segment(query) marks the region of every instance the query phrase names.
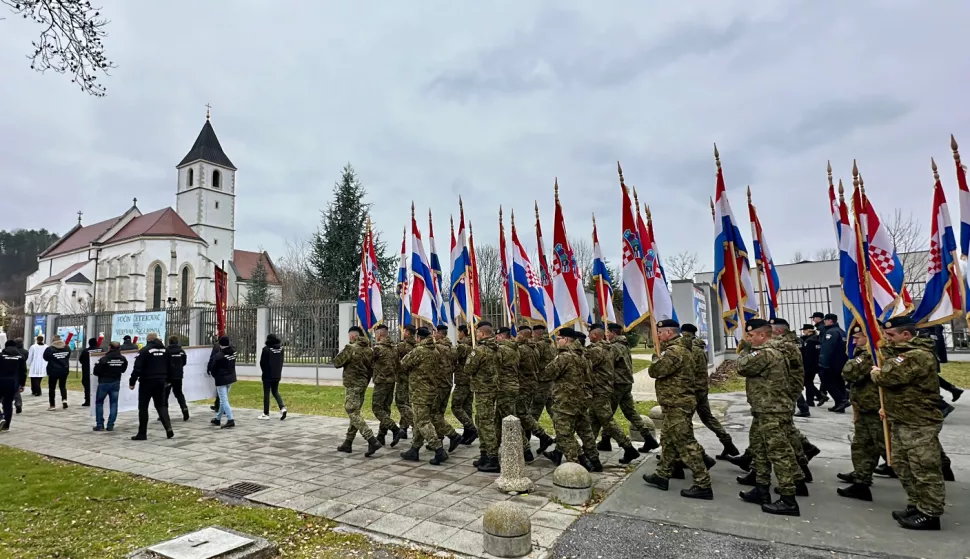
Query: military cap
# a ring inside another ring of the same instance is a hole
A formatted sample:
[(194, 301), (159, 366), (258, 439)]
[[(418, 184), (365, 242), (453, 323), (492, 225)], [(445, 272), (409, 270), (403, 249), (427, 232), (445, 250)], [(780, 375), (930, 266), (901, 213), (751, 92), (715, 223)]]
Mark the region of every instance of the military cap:
[(621, 324), (615, 323), (609, 323), (607, 327), (608, 330), (612, 332), (622, 332), (623, 328)]
[(604, 325), (601, 323), (594, 323), (590, 325), (590, 331), (596, 330), (600, 330), (604, 329)]
[(437, 331), (442, 332), (448, 332), (449, 328), (446, 324), (439, 324), (436, 328)]
[(826, 315), (821, 312), (814, 312), (811, 318), (815, 318), (824, 319), (825, 316)]
[(533, 326), (533, 330), (546, 330), (546, 325), (541, 323), (540, 323)]
[(784, 326), (789, 327), (790, 325), (788, 321), (786, 319), (782, 318), (773, 318), (768, 321), (772, 325)]
[(379, 324), (373, 329), (378, 330), (388, 330), (388, 328), (385, 324), (381, 323), (382, 324)]
[(413, 334), (416, 332), (416, 327), (412, 324), (408, 324), (403, 327), (404, 330)]
[(497, 331), (498, 334), (509, 334), (511, 333), (511, 329), (509, 327), (501, 326)]
[(801, 330), (815, 330), (815, 326), (811, 324), (803, 324), (801, 328)]
[(836, 314), (830, 313), (829, 314), (825, 314), (823, 318), (825, 320), (831, 320), (835, 322), (839, 321), (838, 320), (838, 316)]
[(657, 322), (657, 328), (680, 328), (679, 322), (673, 319), (665, 319)]
[(462, 324), (457, 327), (457, 331), (462, 333), (466, 335), (468, 334), (468, 329), (467, 325)]
[(427, 328), (422, 326), (416, 329), (416, 336), (424, 338), (429, 336), (431, 335), (431, 331)]
[(576, 333), (576, 337), (575, 339), (579, 340), (582, 345), (585, 345), (587, 339), (587, 335), (581, 331), (577, 331)]
[(890, 329), (897, 328), (905, 326), (911, 326), (916, 324), (915, 320), (910, 316), (899, 316), (885, 321), (884, 326), (885, 329)]
[(680, 326), (682, 332), (693, 333), (697, 333), (698, 329), (695, 325), (688, 323), (686, 323)]
[(519, 331), (532, 331), (532, 327), (527, 324), (523, 324), (517, 327)]
[(762, 328), (770, 326), (770, 324), (768, 321), (761, 319), (755, 318), (747, 321), (745, 327), (745, 331), (748, 332)]
[(476, 328), (487, 327), (492, 327), (492, 323), (488, 321), (481, 321), (476, 324)]
[(352, 333), (355, 332), (363, 336), (364, 332), (364, 331), (361, 327), (357, 326), (351, 326), (348, 331), (348, 333)]
[(850, 329), (849, 335), (854, 335), (863, 333), (863, 329), (861, 325), (853, 325)]
[(557, 336), (572, 339), (576, 339), (578, 338), (576, 330), (572, 328), (568, 327), (564, 327), (557, 332)]

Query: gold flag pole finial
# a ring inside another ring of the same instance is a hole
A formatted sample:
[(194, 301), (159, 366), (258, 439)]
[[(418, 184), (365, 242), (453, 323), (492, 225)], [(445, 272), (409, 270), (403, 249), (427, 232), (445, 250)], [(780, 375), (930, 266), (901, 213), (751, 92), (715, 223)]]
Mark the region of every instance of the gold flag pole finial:
[(639, 211), (639, 205), (637, 192), (635, 186), (631, 186), (632, 192), (633, 192), (634, 202), (634, 207), (637, 208), (638, 213)]
[(624, 180), (623, 173), (621, 165), (619, 161), (617, 161), (617, 169), (619, 177), (621, 184), (623, 184)]
[(652, 223), (652, 214), (649, 205), (645, 204), (645, 213), (647, 220), (648, 224)]
[(595, 230), (596, 224), (596, 222), (595, 213), (592, 213), (592, 222)]
[(413, 201), (412, 200), (411, 209), (411, 215), (413, 221), (415, 214), (415, 206)]
[(499, 215), (500, 227), (502, 224), (503, 212), (502, 207), (500, 204), (499, 211)]
[(750, 185), (748, 185), (747, 188), (747, 199), (749, 204), (753, 203), (752, 202), (752, 197)]
[(840, 178), (838, 182), (838, 191), (840, 203), (845, 201), (844, 200), (844, 191), (843, 182), (841, 178)]
[(559, 192), (558, 177), (555, 177), (554, 182), (554, 187), (555, 199), (558, 203), (559, 198), (558, 193)]
[(854, 158), (852, 167), (853, 183), (853, 188), (859, 188), (859, 173), (857, 163)]
[(511, 209), (510, 212), (510, 223), (513, 228), (514, 226), (514, 209)]
[(715, 206), (713, 199), (714, 198), (709, 198), (712, 217), (712, 219), (716, 217)]
[(714, 143), (714, 154), (715, 158), (716, 166), (719, 170), (721, 168), (721, 164), (720, 160), (719, 151), (717, 147), (716, 143)]
[(833, 180), (833, 172), (831, 162), (829, 159), (827, 162), (827, 178), (829, 187), (834, 187)]
[(955, 138), (951, 133), (951, 149), (953, 154), (953, 158), (957, 166), (958, 167), (962, 167), (961, 158), (959, 152), (959, 147)]
[(452, 232), (452, 235), (454, 232), (454, 226), (453, 219), (453, 215), (449, 215), (449, 220), (450, 228)]
[(463, 212), (463, 202), (461, 196), (459, 196), (459, 207), (462, 212)]
[(537, 200), (536, 202), (535, 200), (534, 204), (536, 220), (538, 221), (539, 219), (539, 212)]
[(937, 163), (936, 165), (935, 160), (932, 156), (931, 159), (931, 168), (933, 173), (934, 179), (934, 189), (939, 180), (940, 180), (938, 170)]

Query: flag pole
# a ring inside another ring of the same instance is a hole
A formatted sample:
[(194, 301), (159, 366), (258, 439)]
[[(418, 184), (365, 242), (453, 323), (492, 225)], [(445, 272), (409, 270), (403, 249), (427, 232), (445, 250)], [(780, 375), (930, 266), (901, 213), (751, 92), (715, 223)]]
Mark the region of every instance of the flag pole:
[[(644, 276), (646, 295), (651, 326), (650, 330), (655, 352), (659, 351), (659, 339), (656, 327), (656, 317), (653, 310), (653, 296), (649, 278), (647, 277), (646, 266), (646, 262), (648, 247), (640, 246), (643, 253), (641, 263), (641, 270)], [(634, 201), (634, 205), (638, 222), (637, 226), (639, 227), (640, 208), (636, 188), (635, 186), (631, 186), (633, 193)], [(647, 239), (641, 239), (641, 246)]]
[[(399, 307), (399, 335), (403, 338), (404, 326), (405, 326), (404, 321), (404, 296), (407, 290), (406, 288), (407, 282), (407, 274), (405, 274), (405, 278), (404, 285), (399, 287), (399, 298), (400, 302)], [(406, 233), (406, 226), (403, 231), (403, 242), (406, 243), (407, 231)]]
[[(951, 134), (951, 148), (954, 160), (956, 165), (958, 181), (959, 181), (964, 168), (962, 164), (958, 145), (953, 134)], [(967, 260), (967, 256), (962, 254), (962, 249), (961, 252), (960, 259), (966, 262)], [(965, 181), (965, 174), (963, 174), (964, 179)], [(969, 316), (967, 320), (970, 320)]]
[[(600, 318), (604, 323), (607, 322), (607, 316), (605, 310), (605, 292), (602, 280), (602, 275), (596, 279), (597, 289), (597, 293)], [(595, 213), (592, 214), (593, 230), (596, 231), (596, 224)], [(594, 236), (594, 246), (595, 248), (596, 240)]]
[[(741, 330), (743, 336), (745, 329), (744, 309), (743, 308), (741, 286), (741, 280), (737, 262), (737, 252), (734, 243), (730, 241), (727, 243), (730, 250), (730, 260), (732, 272), (734, 276), (737, 301), (737, 306), (735, 310), (738, 314), (738, 324)], [(721, 164), (719, 156), (719, 152), (715, 143), (714, 148), (715, 161), (718, 173), (721, 173)]]
[[(505, 284), (502, 289), (502, 300), (504, 305), (503, 320), (504, 325), (510, 328), (510, 307), (508, 297), (508, 279), (504, 265), (502, 265), (502, 274), (505, 275), (504, 284)], [(501, 204), (499, 210), (499, 228), (500, 240), (499, 244), (500, 250), (504, 242), (504, 233), (503, 212)], [(500, 258), (500, 264), (507, 259), (506, 251), (501, 251)]]
[[(965, 312), (966, 306), (966, 294), (963, 271), (961, 269), (959, 263), (954, 262), (954, 274), (955, 278), (959, 283), (962, 292), (961, 303), (962, 308), (959, 310), (970, 328), (970, 316)], [(940, 180), (937, 166), (934, 159), (931, 156), (931, 166), (934, 178), (934, 189), (940, 184)], [(959, 155), (954, 156), (958, 159)]]
[[(865, 228), (861, 227), (860, 214), (866, 215), (867, 211), (865, 207), (866, 199), (863, 180), (857, 166), (857, 162), (853, 159), (853, 186), (859, 190), (860, 194), (859, 200), (862, 207), (856, 209), (856, 221), (860, 224), (859, 231), (868, 238), (868, 224)], [(881, 420), (883, 428), (887, 465), (891, 467), (892, 463), (891, 452), (891, 440), (888, 420), (885, 415), (885, 398), (884, 389), (880, 385), (878, 389), (880, 401)], [(872, 307), (871, 274), (868, 266), (863, 266), (864, 277), (863, 277), (865, 292), (865, 303), (869, 308), (864, 310), (869, 312), (871, 316), (876, 317)], [(876, 347), (874, 341), (870, 339), (870, 351), (874, 364), (877, 368), (881, 366), (880, 348)], [(867, 244), (863, 247), (862, 239), (857, 239), (857, 244), (864, 248), (868, 250)], [(859, 258), (868, 259), (866, 255), (860, 250)], [(875, 324), (875, 328), (881, 328), (880, 324)]]
[[(660, 349), (660, 344), (657, 326), (657, 318), (654, 312), (653, 301), (653, 290), (648, 280), (647, 292), (648, 309), (651, 315), (650, 328), (655, 344), (655, 352)], [(647, 227), (648, 235), (652, 230), (652, 215), (649, 206), (644, 205), (647, 221)], [(651, 236), (651, 247), (645, 247), (645, 250), (652, 249), (653, 238)], [(656, 254), (654, 270), (656, 271)], [(656, 276), (653, 281), (656, 281)], [(664, 281), (661, 276), (661, 281)]]
[[(519, 290), (514, 281), (515, 276), (514, 271), (514, 261), (515, 247), (513, 243), (513, 256), (510, 264), (511, 276), (511, 281), (513, 293), (513, 303), (515, 311), (520, 315), (522, 322), (530, 322), (522, 316), (519, 304), (520, 300)], [(510, 209), (510, 223), (513, 231), (515, 227), (514, 222), (514, 209)], [(513, 317), (513, 322), (518, 321), (514, 315)]]
[[(762, 260), (756, 260), (756, 265), (759, 294), (759, 300), (761, 304), (762, 315), (767, 317), (766, 295), (762, 276), (764, 272), (763, 263), (763, 246), (762, 248)], [(753, 206), (750, 185), (747, 186), (747, 198), (749, 209), (749, 219), (752, 231), (753, 242), (760, 242), (754, 220), (752, 219), (753, 211), (752, 213)]]
[[(469, 322), (471, 327), (469, 332), (472, 341), (471, 344), (473, 349), (477, 347), (475, 321), (474, 281), (471, 276), (470, 257), (465, 266), (466, 285), (468, 293), (466, 295), (466, 304), (468, 307)], [(459, 203), (461, 215), (463, 216), (463, 203), (461, 197), (459, 197)], [(469, 234), (471, 234), (471, 221), (469, 221)], [(467, 239), (465, 249), (468, 250)], [(469, 256), (471, 255), (469, 250)]]

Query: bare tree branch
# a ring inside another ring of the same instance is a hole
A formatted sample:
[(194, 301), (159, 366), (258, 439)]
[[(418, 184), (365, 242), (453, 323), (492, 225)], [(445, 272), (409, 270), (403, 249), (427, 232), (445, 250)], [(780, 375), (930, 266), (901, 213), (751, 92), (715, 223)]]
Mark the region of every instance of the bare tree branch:
[(823, 248), (817, 250), (814, 257), (816, 261), (824, 261), (835, 260), (839, 258), (839, 253), (838, 249), (834, 248)]
[(591, 241), (584, 238), (574, 238), (569, 240), (576, 263), (584, 281), (588, 281), (592, 277), (593, 255), (593, 249)]
[(497, 247), (489, 244), (482, 244), (475, 247), (480, 286), (481, 295), (483, 299), (496, 300), (501, 299), (502, 295), (502, 274), (501, 257)]
[(682, 280), (692, 279), (697, 272), (699, 267), (699, 257), (697, 253), (693, 253), (686, 251), (682, 251), (669, 259), (666, 263), (665, 270), (669, 270), (673, 279)]
[(26, 57), (31, 60), (31, 68), (41, 73), (49, 70), (62, 74), (70, 75), (72, 83), (76, 83), (83, 92), (99, 97), (105, 96), (106, 88), (98, 82), (98, 73), (108, 75), (108, 69), (117, 67), (105, 57), (102, 40), (106, 35), (105, 27), (110, 23), (100, 16), (100, 8), (94, 8), (89, 0), (0, 0), (15, 14), (27, 20), (32, 20), (42, 28), (38, 39), (32, 42), (34, 52)]
[(905, 215), (902, 210), (897, 208), (894, 212), (891, 219), (887, 219), (884, 215), (881, 220), (888, 230), (890, 238), (904, 268), (906, 283), (915, 281), (925, 277), (929, 257), (926, 247), (926, 238), (923, 233), (921, 224), (911, 212)]
[(806, 260), (802, 252), (800, 251), (796, 251), (793, 255), (789, 263), (793, 264), (802, 262)]

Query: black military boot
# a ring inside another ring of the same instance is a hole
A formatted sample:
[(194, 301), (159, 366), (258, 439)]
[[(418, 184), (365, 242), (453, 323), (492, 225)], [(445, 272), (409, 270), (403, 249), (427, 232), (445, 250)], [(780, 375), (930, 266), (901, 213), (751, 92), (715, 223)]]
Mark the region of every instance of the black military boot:
[(655, 473), (645, 474), (641, 477), (646, 483), (659, 489), (666, 491), (669, 489), (669, 479), (660, 476)]
[(851, 483), (853, 484), (845, 488), (837, 488), (837, 494), (840, 496), (870, 502), (873, 500), (870, 486), (856, 483)]
[(461, 436), (456, 432), (454, 435), (448, 436), (449, 443), (448, 452), (454, 452), (461, 444)]
[(755, 504), (765, 505), (770, 504), (771, 498), (769, 486), (765, 485), (759, 485), (746, 492), (739, 492), (739, 497), (745, 502)]
[(640, 454), (629, 442), (628, 445), (624, 447), (624, 455), (617, 461), (621, 464), (628, 464), (640, 457)]
[(762, 504), (761, 508), (763, 512), (770, 514), (777, 515), (800, 516), (800, 509), (794, 496), (781, 496), (780, 499), (770, 504)]
[(403, 430), (399, 427), (395, 427), (391, 429), (392, 436), (392, 440), (389, 447), (394, 448), (400, 441)]
[[(795, 481), (795, 496), (802, 497), (809, 497), (809, 492), (806, 483), (803, 481)], [(774, 489), (775, 493), (780, 495), (780, 491), (778, 487)]]
[(684, 479), (686, 478), (684, 465), (682, 463), (678, 463), (673, 466), (672, 470), (671, 479)]
[(703, 488), (693, 484), (691, 487), (680, 491), (680, 496), (687, 498), (706, 500), (713, 500), (714, 495), (711, 487)]
[(543, 456), (550, 460), (554, 465), (558, 467), (562, 463), (563, 455), (560, 450), (556, 449), (557, 450), (543, 452)]
[(955, 402), (960, 399), (964, 391), (964, 390), (960, 388), (955, 387), (950, 390), (951, 394), (951, 399), (954, 403)]
[(612, 450), (611, 440), (610, 436), (604, 433), (601, 439), (597, 445), (597, 450), (603, 452), (611, 452)]
[(540, 444), (536, 452), (537, 455), (541, 455), (551, 446), (555, 443), (555, 439), (547, 434), (543, 433), (538, 436)]
[(435, 452), (434, 457), (428, 462), (432, 465), (439, 465), (443, 463), (447, 460), (448, 456), (444, 448), (440, 446)]
[(741, 453), (734, 444), (732, 440), (729, 438), (723, 443), (723, 449), (721, 454), (716, 456), (719, 459), (724, 459), (724, 457), (733, 456), (739, 456)]
[(718, 462), (712, 457), (704, 453), (703, 459), (705, 466), (708, 470), (712, 469)]
[(920, 511), (913, 505), (907, 505), (907, 509), (903, 510), (892, 511), (892, 516), (895, 520), (899, 521), (903, 518), (916, 514)]
[(406, 450), (401, 452), (400, 456), (403, 460), (416, 462), (420, 460), (419, 455), (419, 448), (411, 447)]
[(955, 480), (954, 471), (953, 473), (952, 467), (950, 463), (944, 463), (942, 466), (942, 470), (943, 478), (945, 482), (954, 482)]
[(854, 472), (849, 473), (838, 473), (837, 478), (842, 482), (846, 483), (855, 484), (856, 480)]
[(898, 519), (899, 524), (904, 528), (912, 530), (930, 530), (937, 531), (941, 529), (940, 521), (940, 517), (930, 516), (918, 510), (914, 514)]
[(807, 463), (803, 464), (800, 463), (799, 466), (804, 476), (806, 483), (812, 483), (814, 480), (813, 474), (809, 468)]
[(529, 464), (533, 462), (535, 459), (535, 457), (533, 453), (531, 448), (527, 448), (524, 452), (524, 459), (525, 463)]
[(408, 438), (408, 427), (401, 426), (400, 429), (400, 440), (407, 440)]
[(644, 443), (638, 450), (642, 453), (646, 453), (661, 447), (660, 444), (649, 431), (645, 430), (641, 432)]
[(740, 456), (736, 457), (725, 457), (726, 460), (736, 466), (743, 470), (747, 471), (751, 469), (751, 465), (753, 458), (750, 453), (745, 453)]
[(376, 437), (372, 436), (368, 441), (368, 448), (365, 452), (365, 457), (370, 457), (374, 455), (383, 445)]
[(352, 448), (353, 438), (347, 438), (337, 449), (339, 452), (352, 453)]
[(479, 459), (475, 460), (472, 462), (472, 466), (477, 467), (483, 464), (487, 461), (487, 455), (486, 453), (484, 450), (480, 451), (480, 455)]
[(744, 476), (740, 476), (736, 478), (737, 482), (742, 485), (752, 486), (756, 486), (756, 473), (753, 469)]
[(485, 473), (500, 473), (501, 469), (500, 468), (499, 460), (497, 456), (488, 456), (486, 461), (484, 465), (480, 465), (478, 468), (479, 471)]
[(812, 459), (820, 454), (820, 449), (816, 446), (810, 443), (806, 443), (808, 444), (803, 444), (803, 450), (805, 454), (807, 461), (811, 461)]
[(386, 445), (386, 438), (388, 430), (385, 428), (381, 427), (378, 432), (376, 436), (381, 445), (384, 446)]
[(478, 437), (478, 433), (477, 429), (473, 426), (463, 429), (462, 444), (467, 445), (471, 445)]
[(592, 458), (590, 460), (592, 467), (592, 472), (602, 472), (604, 468), (602, 463), (599, 458)]
[(189, 409), (186, 407), (182, 407), (181, 410), (183, 418), (183, 421), (188, 421), (190, 417), (189, 414)]
[(875, 468), (873, 472), (875, 475), (886, 476), (890, 478), (898, 478), (898, 477), (890, 466), (886, 463), (882, 463)]
[(586, 455), (581, 453), (578, 457), (578, 463), (588, 471), (591, 472), (593, 467), (591, 462)]

